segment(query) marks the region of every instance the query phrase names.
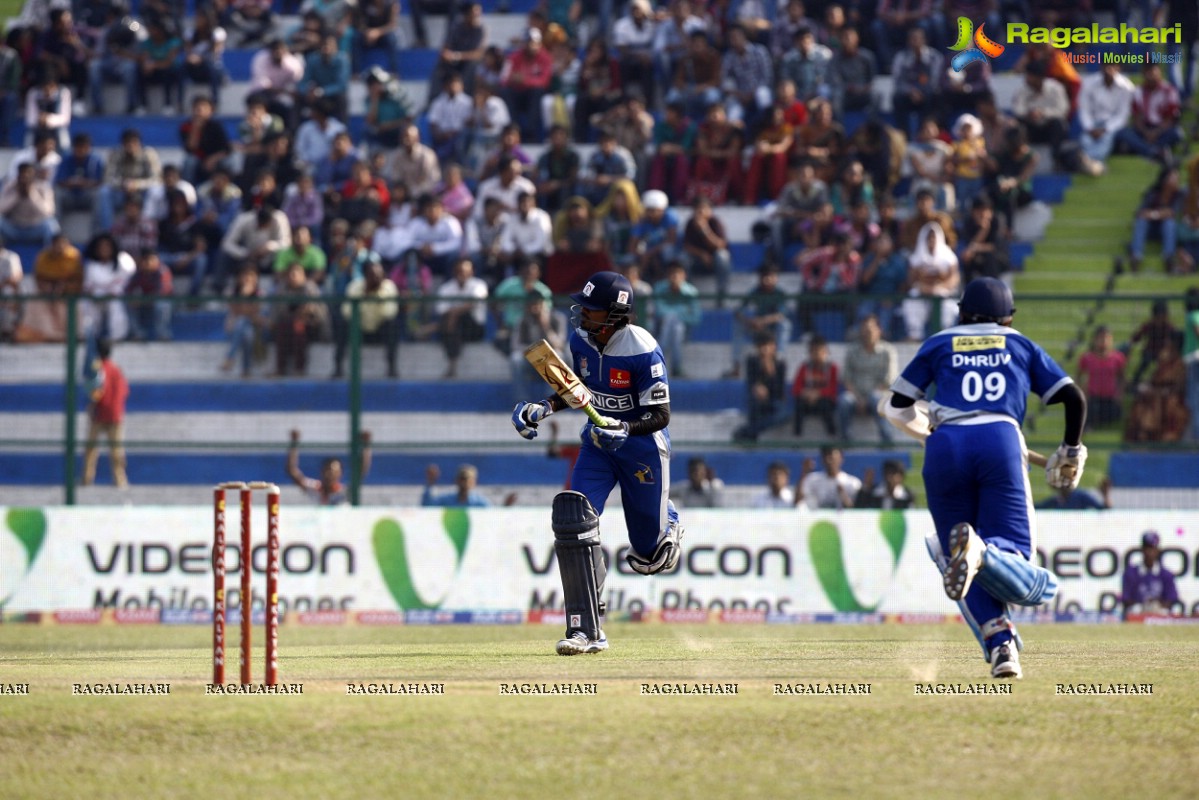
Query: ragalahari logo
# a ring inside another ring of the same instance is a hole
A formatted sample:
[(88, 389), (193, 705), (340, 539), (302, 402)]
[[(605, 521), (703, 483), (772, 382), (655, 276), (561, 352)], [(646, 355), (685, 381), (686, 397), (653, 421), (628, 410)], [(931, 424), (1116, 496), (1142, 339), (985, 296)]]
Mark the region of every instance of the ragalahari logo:
[[(844, 550), (839, 529), (831, 521), (820, 521), (811, 526), (809, 533), (809, 553), (820, 584), (834, 609), (839, 612), (871, 613), (877, 609), (882, 599), (869, 606), (858, 599), (850, 582), (844, 559)], [(902, 511), (882, 511), (878, 517), (880, 531), (892, 555), (892, 576), (897, 568), (903, 549), (906, 536), (906, 524)]]
[(4, 530), (0, 532), (0, 611), (15, 593), (20, 582), (31, 570), (45, 540), (47, 525), (46, 516), (42, 510), (33, 508), (12, 508), (6, 512)]
[[(404, 529), (396, 519), (383, 518), (374, 525), (372, 540), (375, 556), (384, 581), (400, 608), (404, 610), (438, 610), (445, 600), (445, 595), (435, 599), (425, 599), (417, 589), (413, 578)], [(470, 536), (470, 519), (465, 509), (447, 507), (442, 514), (442, 526), (455, 551), (455, 575), (461, 567)]]
[(958, 40), (949, 49), (958, 51), (951, 61), (951, 67), (956, 72), (961, 72), (966, 66), (975, 61), (985, 61), (998, 58), (1005, 50), (1004, 46), (995, 42), (984, 34), (985, 23), (974, 30), (973, 22), (965, 17), (958, 17)]

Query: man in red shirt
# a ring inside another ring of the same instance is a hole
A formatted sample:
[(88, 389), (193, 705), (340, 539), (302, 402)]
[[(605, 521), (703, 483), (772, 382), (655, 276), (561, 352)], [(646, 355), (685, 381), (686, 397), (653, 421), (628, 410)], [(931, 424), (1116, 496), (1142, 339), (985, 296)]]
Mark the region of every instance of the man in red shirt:
[(1132, 118), (1128, 126), (1119, 131), (1116, 138), (1117, 145), (1136, 154), (1151, 158), (1159, 158), (1181, 140), (1181, 133), (1178, 125), (1181, 112), (1180, 98), (1177, 88), (1163, 79), (1160, 65), (1149, 63), (1144, 66), (1142, 83), (1133, 96)]
[(792, 387), (792, 395), (795, 400), (794, 434), (802, 437), (804, 417), (809, 414), (818, 414), (823, 421), (828, 435), (832, 437), (836, 431), (834, 417), (839, 383), (837, 365), (831, 361), (829, 346), (824, 338), (817, 335), (812, 338), (809, 345), (809, 358), (799, 368)]
[(553, 58), (542, 45), (541, 30), (531, 27), (526, 34), (525, 46), (512, 53), (505, 63), (502, 74), (505, 99), (526, 140), (539, 140), (543, 138), (541, 127), (541, 99), (549, 87), (553, 74)]
[(82, 483), (86, 486), (93, 484), (99, 455), (97, 446), (100, 433), (106, 434), (110, 445), (110, 459), (114, 482), (117, 487), (123, 489), (128, 486), (123, 445), (123, 425), (129, 388), (123, 372), (111, 359), (111, 342), (102, 339), (97, 345), (96, 372), (88, 410), (89, 426), (87, 436)]

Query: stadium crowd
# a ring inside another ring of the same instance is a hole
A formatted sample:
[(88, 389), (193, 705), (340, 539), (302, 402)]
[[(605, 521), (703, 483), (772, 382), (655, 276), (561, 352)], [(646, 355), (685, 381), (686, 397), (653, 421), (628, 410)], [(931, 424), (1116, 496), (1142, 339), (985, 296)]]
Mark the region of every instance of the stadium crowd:
[[(975, 277), (1005, 275), (1017, 212), (1033, 200), (1032, 179), (1045, 152), (1056, 170), (1101, 174), (1112, 151), (1159, 161), (1162, 176), (1147, 194), (1135, 224), (1128, 267), (1141, 269), (1147, 237), (1160, 235), (1165, 271), (1191, 271), (1199, 241), (1199, 158), (1180, 168), (1182, 103), (1192, 90), (1190, 52), (1199, 28), (1193, 3), (1162, 3), (1163, 19), (1184, 24), (1182, 79), (1147, 63), (1136, 85), (1114, 63), (1081, 77), (1061, 49), (1029, 45), (1014, 67), (1023, 77), (1008, 109), (998, 107), (986, 58), (955, 71), (946, 63), (955, 19), (1067, 24), (1091, 5), (1013, 0), (670, 0), (544, 1), (512, 42), (490, 36), (482, 4), (384, 0), (214, 0), (189, 11), (183, 0), (29, 0), (0, 48), (0, 137), (10, 142), (9, 120), (22, 116), (26, 138), (0, 188), (0, 233), (8, 243), (42, 247), (31, 265), (0, 251), (0, 284), (7, 295), (22, 291), (21, 274), (32, 273), (39, 295), (78, 292), (110, 299), (89, 304), (84, 327), (94, 338), (170, 339), (173, 294), (225, 298), (228, 351), (222, 367), (249, 376), (270, 342), (276, 375), (305, 374), (312, 341), (335, 342), (335, 376), (340, 378), (357, 297), (363, 335), (386, 348), (389, 377), (399, 377), (402, 341), (438, 340), (453, 378), (465, 344), (490, 337), (506, 357), (532, 339), (562, 337), (566, 321), (548, 302), (599, 268), (620, 268), (636, 288), (638, 321), (658, 336), (675, 377), (688, 374), (684, 344), (709, 307), (735, 306), (730, 377), (746, 374), (750, 416), (737, 438), (753, 440), (770, 427), (818, 417), (827, 434), (845, 437), (853, 415), (868, 415), (897, 368), (891, 340), (919, 341), (934, 326), (953, 322), (959, 288)], [(162, 88), (161, 116), (178, 114), (179, 163), (165, 163), (131, 118), (118, 146), (102, 158), (76, 120), (118, 111), (104, 106), (108, 83), (122, 85), (126, 116), (145, 115), (151, 87)], [(428, 106), (416, 108), (396, 74), (400, 48), (426, 44), (426, 15), (434, 8), (447, 15), (447, 31), (429, 80)], [(753, 233), (766, 252), (754, 290), (730, 298), (732, 260), (726, 212), (733, 206), (758, 207)], [(21, 341), (61, 339), (63, 322), (52, 303), (26, 303), (0, 312), (0, 336)], [(228, 125), (218, 114), (229, 80), (225, 50), (255, 48), (243, 116)], [(830, 318), (853, 343), (847, 363), (832, 364), (822, 334)], [(810, 358), (790, 377), (780, 353), (798, 335), (808, 340)], [(90, 237), (71, 243), (60, 222), (70, 211), (88, 214)], [(779, 270), (799, 273), (799, 298), (778, 289)], [(362, 119), (351, 116), (351, 85), (367, 87)], [(879, 75), (890, 76), (889, 100), (874, 89)], [(1171, 338), (1154, 353), (1154, 364), (1170, 355)], [(514, 379), (530, 377), (514, 359)]]

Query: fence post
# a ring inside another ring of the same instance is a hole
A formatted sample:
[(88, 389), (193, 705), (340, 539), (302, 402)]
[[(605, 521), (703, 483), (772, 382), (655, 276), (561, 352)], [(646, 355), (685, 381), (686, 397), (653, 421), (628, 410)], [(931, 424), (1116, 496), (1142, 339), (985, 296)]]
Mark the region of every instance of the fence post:
[(76, 473), (75, 459), (77, 443), (77, 413), (77, 370), (76, 366), (78, 321), (77, 314), (77, 298), (73, 296), (66, 296), (67, 313), (65, 337), (66, 341), (65, 355), (66, 373), (64, 410), (65, 418), (64, 453), (64, 503), (68, 506), (75, 505)]
[(350, 464), (349, 503), (354, 506), (359, 506), (362, 475), (361, 410), (362, 401), (361, 382), (362, 331), (361, 326), (361, 298), (350, 298), (351, 316), (349, 323), (349, 349), (350, 367), (349, 376), (350, 436)]

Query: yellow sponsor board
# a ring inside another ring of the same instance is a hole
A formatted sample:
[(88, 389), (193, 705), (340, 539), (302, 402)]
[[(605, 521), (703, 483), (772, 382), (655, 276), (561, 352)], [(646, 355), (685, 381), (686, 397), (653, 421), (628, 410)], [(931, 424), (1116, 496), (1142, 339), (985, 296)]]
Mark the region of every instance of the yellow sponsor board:
[(953, 352), (966, 352), (1006, 348), (1006, 337), (1001, 335), (990, 335), (986, 336), (953, 336)]

